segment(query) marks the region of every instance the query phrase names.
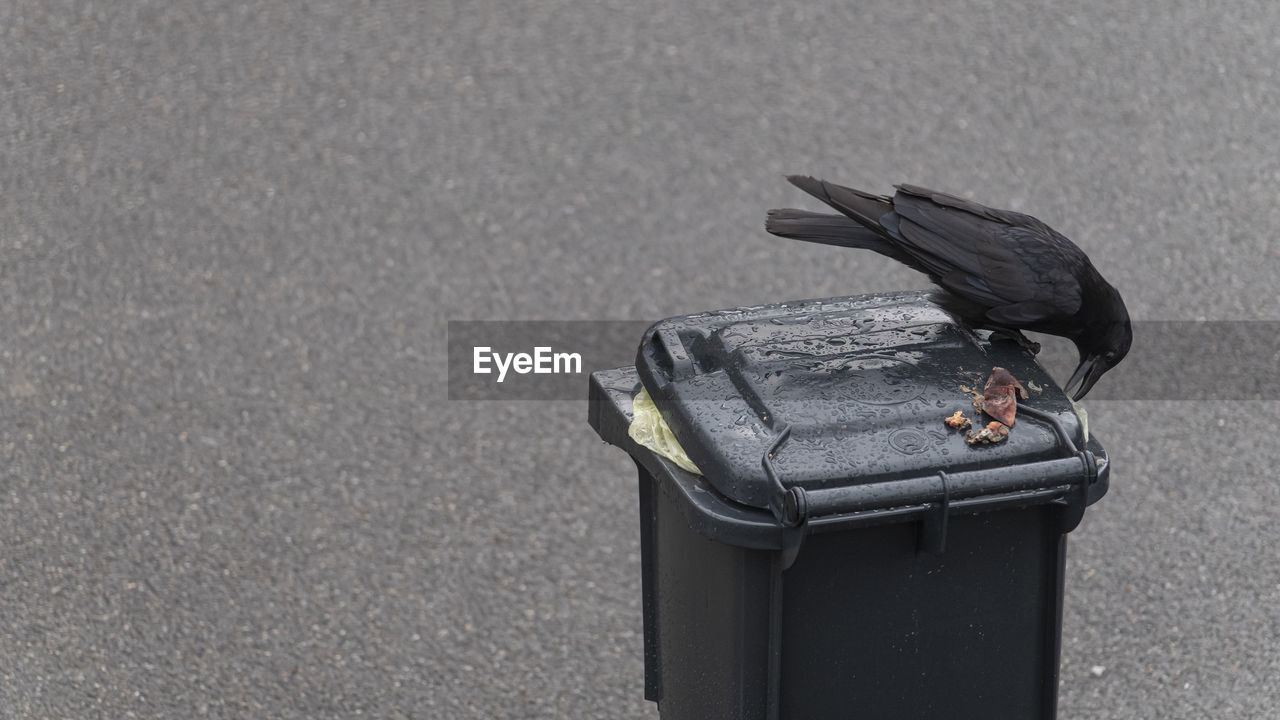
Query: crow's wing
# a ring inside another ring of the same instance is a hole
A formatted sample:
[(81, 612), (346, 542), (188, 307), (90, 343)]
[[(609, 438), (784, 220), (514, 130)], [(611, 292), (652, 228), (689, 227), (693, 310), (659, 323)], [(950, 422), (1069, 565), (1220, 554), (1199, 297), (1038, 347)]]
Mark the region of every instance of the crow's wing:
[(1074, 269), (1088, 266), (1088, 260), (1074, 244), (1035, 218), (1023, 214), (989, 208), (967, 200), (913, 186), (900, 186), (894, 201), (895, 216), (882, 222), (906, 252), (916, 258), (945, 289), (988, 308), (987, 317), (1001, 325), (1028, 326), (1074, 314), (1080, 308), (1083, 292)]

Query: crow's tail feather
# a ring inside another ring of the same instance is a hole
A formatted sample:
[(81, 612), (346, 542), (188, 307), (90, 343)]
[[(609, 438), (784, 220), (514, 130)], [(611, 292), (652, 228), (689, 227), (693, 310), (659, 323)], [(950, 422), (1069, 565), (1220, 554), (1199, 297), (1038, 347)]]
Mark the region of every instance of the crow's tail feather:
[(844, 247), (868, 249), (883, 253), (887, 248), (887, 242), (883, 237), (869, 228), (843, 215), (827, 214), (789, 208), (769, 210), (765, 228), (771, 234), (798, 240)]
[(879, 232), (885, 232), (879, 220), (894, 209), (890, 198), (869, 193), (808, 176), (790, 174), (787, 178), (789, 182), (863, 225)]
[(787, 238), (842, 247), (867, 249), (900, 262), (918, 271), (930, 274), (930, 270), (886, 236), (856, 220), (842, 215), (817, 213), (798, 209), (776, 209), (769, 211), (765, 227), (769, 233)]

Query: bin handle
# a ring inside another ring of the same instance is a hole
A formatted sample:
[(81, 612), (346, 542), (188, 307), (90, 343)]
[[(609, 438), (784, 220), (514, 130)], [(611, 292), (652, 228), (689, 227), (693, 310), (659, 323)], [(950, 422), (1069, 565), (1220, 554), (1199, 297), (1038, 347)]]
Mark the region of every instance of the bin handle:
[(1022, 465), (945, 473), (940, 484), (939, 474), (807, 491), (801, 486), (784, 486), (772, 462), (790, 438), (791, 426), (785, 423), (761, 458), (761, 466), (771, 486), (769, 508), (780, 524), (787, 528), (802, 527), (810, 517), (889, 509), (904, 506), (956, 501), (983, 495), (1046, 490), (1055, 487), (1070, 486), (1074, 493), (1066, 493), (1073, 515), (1081, 514), (1089, 491), (1098, 476), (1097, 462), (1091, 451), (1079, 449), (1060, 421), (1051, 414), (1029, 408), (1021, 408), (1034, 417), (1050, 424), (1065, 447), (1064, 457)]
[(781, 425), (775, 438), (761, 458), (761, 466), (771, 486), (769, 508), (790, 539), (788, 555), (792, 561), (811, 517), (830, 516), (919, 505), (933, 505), (946, 514), (954, 502), (980, 496), (1042, 491), (1065, 486), (1063, 494), (1066, 504), (1063, 515), (1064, 532), (1069, 532), (1081, 520), (1089, 494), (1099, 475), (1096, 457), (1087, 449), (1080, 449), (1056, 415), (1024, 406), (1025, 413), (1051, 426), (1059, 439), (1064, 457), (1023, 465), (946, 473), (857, 485), (809, 490), (799, 486), (784, 486), (772, 462), (791, 436), (791, 424)]
[(676, 331), (670, 328), (661, 328), (655, 331), (661, 350), (672, 366), (672, 379), (676, 379), (690, 376), (694, 374), (694, 364)]
[(1090, 479), (1089, 460), (1078, 455), (1017, 466), (973, 470), (947, 473), (945, 483), (940, 483), (938, 474), (903, 479), (806, 491), (797, 487), (790, 489), (802, 493), (807, 514), (811, 517), (932, 504), (945, 501), (951, 504), (974, 497), (1044, 490), (1056, 487), (1082, 484), (1087, 488)]

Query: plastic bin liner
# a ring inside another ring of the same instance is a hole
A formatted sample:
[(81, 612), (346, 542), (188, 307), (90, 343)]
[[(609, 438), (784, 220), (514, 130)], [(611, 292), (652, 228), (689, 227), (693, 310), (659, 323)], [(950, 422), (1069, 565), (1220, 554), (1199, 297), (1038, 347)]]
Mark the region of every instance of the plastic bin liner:
[(676, 463), (680, 468), (692, 473), (701, 474), (698, 468), (690, 459), (668, 426), (646, 389), (641, 388), (633, 400), (633, 416), (628, 431), (629, 436), (639, 444)]

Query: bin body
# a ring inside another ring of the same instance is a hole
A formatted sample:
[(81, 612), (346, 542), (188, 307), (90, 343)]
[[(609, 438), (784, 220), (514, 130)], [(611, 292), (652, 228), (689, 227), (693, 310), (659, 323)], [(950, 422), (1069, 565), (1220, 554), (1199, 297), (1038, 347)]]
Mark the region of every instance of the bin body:
[[(628, 450), (639, 469), (646, 697), (657, 702), (663, 720), (847, 718), (851, 720), (950, 718), (1053, 719), (1056, 705), (1066, 535), (1106, 489), (1108, 462), (1097, 440), (1087, 440), (1060, 392), (1018, 346), (992, 346), (937, 312), (922, 295), (909, 293), (727, 311), (664, 321), (647, 332), (636, 367), (598, 372), (591, 379), (591, 423), (603, 438)], [(1046, 389), (1027, 403), (1046, 407), (1033, 419), (1020, 413), (1007, 447), (970, 447), (941, 420), (970, 401), (954, 384), (957, 373), (986, 372), (997, 363)], [(627, 438), (631, 399), (643, 382), (684, 447), (705, 475), (686, 472)], [(856, 327), (876, 327), (858, 341)], [(938, 357), (953, 359), (941, 372)]]

